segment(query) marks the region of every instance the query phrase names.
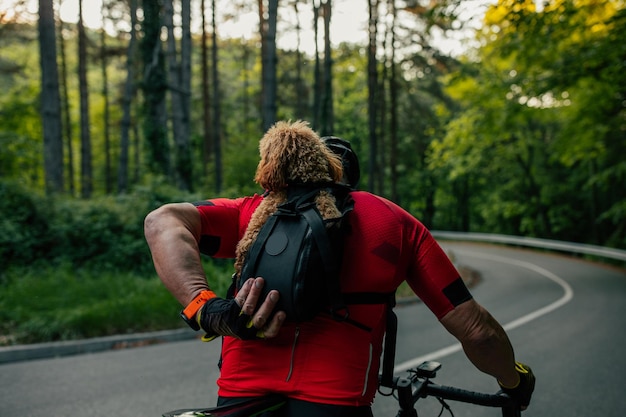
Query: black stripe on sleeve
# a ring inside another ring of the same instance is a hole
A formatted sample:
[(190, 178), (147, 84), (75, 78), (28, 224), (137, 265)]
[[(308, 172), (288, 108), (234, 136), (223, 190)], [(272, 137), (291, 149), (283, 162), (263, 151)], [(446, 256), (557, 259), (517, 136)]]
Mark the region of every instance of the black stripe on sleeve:
[(199, 242), (199, 249), (201, 253), (208, 256), (212, 256), (216, 254), (219, 249), (220, 245), (220, 241), (221, 241), (219, 236), (209, 235), (202, 235)]
[(444, 294), (454, 307), (459, 305), (466, 301), (470, 300), (473, 298), (461, 277), (460, 277), (454, 281), (442, 290)]
[[(220, 242), (220, 237), (212, 235), (202, 235), (199, 242), (199, 249), (202, 254), (209, 256), (213, 256), (219, 250)], [(208, 206), (214, 206), (214, 203), (204, 200), (206, 201), (201, 201), (193, 202), (192, 204), (197, 207)]]

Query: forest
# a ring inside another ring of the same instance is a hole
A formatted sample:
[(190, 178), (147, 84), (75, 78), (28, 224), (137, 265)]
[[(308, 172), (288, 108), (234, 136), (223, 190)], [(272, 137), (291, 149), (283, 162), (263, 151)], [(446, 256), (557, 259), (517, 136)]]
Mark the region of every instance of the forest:
[[(361, 160), (361, 188), (382, 195), (402, 205), (431, 229), (508, 234), (626, 248), (626, 9), (624, 0), (501, 0), (495, 1), (343, 0), (368, 13), (361, 25), (365, 41), (333, 43), (333, 11), (342, 0), (260, 0), (256, 2), (207, 0), (102, 0), (99, 27), (86, 26), (82, 16), (97, 3), (79, 0), (76, 21), (63, 21), (59, 12), (65, 0), (39, 0), (33, 12), (32, 1), (13, 0), (0, 8), (0, 264), (22, 267), (38, 260), (128, 270), (150, 270), (149, 255), (142, 238), (142, 219), (148, 211), (168, 201), (190, 201), (219, 196), (232, 197), (261, 191), (252, 180), (258, 159), (258, 140), (276, 120), (307, 120), (320, 135), (335, 135), (350, 140)], [(249, 38), (220, 36), (221, 28), (246, 12), (258, 18)], [(440, 38), (460, 33), (468, 39), (461, 53), (443, 52), (438, 45)], [(280, 48), (278, 40), (288, 35), (297, 40), (294, 48)], [(316, 47), (304, 51), (304, 36)]]

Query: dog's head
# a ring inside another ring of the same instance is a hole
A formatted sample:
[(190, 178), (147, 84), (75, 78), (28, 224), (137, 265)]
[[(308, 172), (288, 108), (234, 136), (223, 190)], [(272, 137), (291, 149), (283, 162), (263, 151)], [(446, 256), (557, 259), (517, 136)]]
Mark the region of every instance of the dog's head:
[(305, 121), (297, 121), (293, 123), (281, 121), (277, 123), (268, 130), (260, 142), (259, 149), (261, 158), (256, 171), (255, 180), (264, 190), (275, 191), (282, 190), (290, 183), (338, 182), (342, 177), (342, 166), (341, 159), (328, 148)]

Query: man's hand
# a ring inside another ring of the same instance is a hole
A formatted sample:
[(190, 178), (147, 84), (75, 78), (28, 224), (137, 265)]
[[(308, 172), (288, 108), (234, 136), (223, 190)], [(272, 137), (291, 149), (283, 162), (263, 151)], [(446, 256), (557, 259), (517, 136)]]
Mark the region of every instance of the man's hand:
[(515, 368), (520, 378), (519, 383), (514, 387), (507, 387), (499, 383), (500, 386), (503, 392), (509, 395), (513, 398), (517, 400), (522, 410), (524, 410), (528, 407), (535, 385), (535, 377), (530, 367), (519, 362), (516, 362)]
[(197, 317), (200, 327), (207, 332), (206, 338), (211, 339), (218, 336), (231, 336), (246, 340), (262, 338), (271, 338), (276, 336), (285, 318), (285, 313), (281, 311), (277, 312), (268, 323), (268, 320), (279, 299), (278, 291), (271, 291), (258, 309), (256, 309), (264, 282), (263, 278), (250, 278), (244, 284), (234, 299), (228, 300), (220, 298), (213, 298), (204, 305), (198, 313)]

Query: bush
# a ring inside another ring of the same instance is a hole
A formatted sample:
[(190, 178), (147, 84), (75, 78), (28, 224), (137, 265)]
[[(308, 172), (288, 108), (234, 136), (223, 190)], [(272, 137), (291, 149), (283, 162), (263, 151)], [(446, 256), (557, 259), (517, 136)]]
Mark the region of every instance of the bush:
[(200, 197), (183, 196), (178, 199), (167, 197), (175, 192), (166, 187), (157, 185), (137, 190), (134, 194), (123, 196), (107, 196), (84, 200), (63, 196), (47, 199), (9, 181), (0, 181), (0, 264), (16, 266), (59, 264), (69, 263), (75, 267), (86, 267), (94, 269), (152, 272), (152, 265), (148, 248), (143, 235), (143, 220), (149, 211), (169, 201), (194, 201)]
[(47, 217), (43, 212), (46, 205), (42, 204), (43, 198), (25, 189), (17, 183), (10, 181), (0, 181), (0, 265), (21, 264), (27, 264), (38, 254), (41, 243), (46, 240), (49, 233)]
[(44, 251), (50, 259), (56, 262), (67, 262), (78, 267), (86, 267), (109, 270), (142, 271), (151, 270), (150, 256), (143, 234), (143, 220), (148, 210), (146, 205), (128, 199), (122, 201), (109, 197), (86, 201), (70, 200), (59, 200), (50, 221), (50, 233), (53, 238), (47, 242), (48, 246)]
[[(169, 201), (193, 201), (201, 198), (192, 196), (168, 197), (170, 190), (161, 186), (139, 189), (131, 195), (114, 197), (99, 197), (88, 200), (81, 200), (65, 197), (46, 199), (14, 183), (0, 180), (0, 316), (0, 345), (74, 339), (140, 331), (167, 329), (184, 325), (177, 315), (181, 307), (156, 276), (143, 232), (143, 220), (149, 211)], [(216, 293), (224, 296), (231, 281), (232, 260), (216, 260), (202, 257), (203, 265), (211, 286)]]

